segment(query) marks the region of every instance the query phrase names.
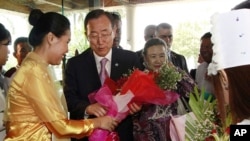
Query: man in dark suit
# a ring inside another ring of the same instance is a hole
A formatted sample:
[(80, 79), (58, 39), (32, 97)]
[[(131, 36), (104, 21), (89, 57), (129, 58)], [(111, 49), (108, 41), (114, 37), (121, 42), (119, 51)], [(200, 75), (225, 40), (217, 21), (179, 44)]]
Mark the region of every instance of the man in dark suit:
[(172, 43), (173, 39), (173, 30), (171, 25), (167, 23), (163, 23), (159, 24), (156, 28), (156, 37), (158, 37), (164, 40), (166, 43), (168, 47), (168, 57), (169, 61), (170, 61), (176, 66), (187, 72), (189, 74), (188, 68), (187, 66), (185, 57), (182, 55), (178, 54), (171, 50)]
[[(99, 89), (102, 85), (99, 76), (101, 69), (100, 61), (104, 58), (109, 59), (105, 67), (109, 77), (114, 80), (118, 80), (123, 74), (128, 73), (129, 68), (131, 71), (134, 67), (141, 68), (138, 56), (134, 52), (122, 49), (112, 48), (113, 40), (115, 36), (115, 31), (114, 27), (113, 18), (111, 14), (100, 9), (96, 9), (88, 13), (85, 19), (84, 25), (85, 29), (85, 34), (88, 39), (90, 44), (90, 48), (85, 51), (77, 56), (73, 57), (68, 60), (65, 71), (64, 86), (64, 92), (66, 97), (68, 108), (70, 112), (70, 118), (75, 119), (90, 118), (94, 116), (99, 117), (105, 115), (107, 111), (104, 107), (97, 103), (90, 103), (88, 96), (91, 93)], [(133, 127), (131, 115), (127, 117), (127, 118), (120, 122), (116, 130), (118, 133), (121, 141), (133, 141)], [(133, 103), (130, 108), (130, 112), (137, 112), (141, 107)], [(86, 138), (79, 140), (88, 140)]]

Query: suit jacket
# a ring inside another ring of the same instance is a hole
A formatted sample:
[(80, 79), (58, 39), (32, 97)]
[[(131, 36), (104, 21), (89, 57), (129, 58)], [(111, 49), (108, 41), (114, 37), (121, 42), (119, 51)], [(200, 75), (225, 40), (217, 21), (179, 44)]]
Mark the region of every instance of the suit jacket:
[(123, 49), (123, 47), (119, 45), (120, 46), (113, 46), (114, 48)]
[(175, 66), (180, 68), (185, 71), (189, 74), (189, 73), (185, 57), (182, 55), (176, 53), (172, 51), (170, 52), (171, 60), (171, 61)]
[[(71, 119), (83, 119), (84, 115), (85, 108), (90, 104), (88, 97), (89, 94), (97, 90), (101, 87), (101, 83), (99, 77), (94, 57), (93, 50), (89, 48), (81, 54), (72, 58), (68, 60), (65, 70), (64, 83), (64, 91)], [(134, 52), (126, 50), (116, 48), (112, 48), (111, 67), (111, 71), (110, 78), (114, 80), (118, 80), (122, 75), (122, 74), (127, 73), (129, 69), (137, 68), (141, 68), (138, 56)], [(133, 126), (131, 116), (129, 116), (121, 122), (117, 128), (118, 133), (120, 137), (121, 141), (133, 141)]]
[(140, 60), (141, 66), (142, 64), (143, 69), (145, 69), (144, 63), (144, 59), (142, 54), (143, 50), (143, 49), (136, 51), (136, 53), (138, 56)]

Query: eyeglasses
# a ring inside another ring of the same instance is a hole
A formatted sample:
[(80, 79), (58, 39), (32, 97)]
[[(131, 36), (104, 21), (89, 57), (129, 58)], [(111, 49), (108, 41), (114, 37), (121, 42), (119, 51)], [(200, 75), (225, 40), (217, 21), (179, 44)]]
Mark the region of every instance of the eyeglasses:
[(113, 31), (109, 32), (111, 33), (104, 32), (100, 34), (94, 33), (90, 33), (92, 34), (88, 35), (88, 39), (91, 41), (98, 41), (96, 40), (101, 39), (105, 41), (110, 37)]

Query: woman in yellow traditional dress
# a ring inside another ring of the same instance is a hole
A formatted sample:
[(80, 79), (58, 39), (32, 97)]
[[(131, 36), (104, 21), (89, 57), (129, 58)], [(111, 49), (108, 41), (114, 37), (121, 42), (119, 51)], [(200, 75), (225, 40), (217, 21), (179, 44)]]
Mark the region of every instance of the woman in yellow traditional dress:
[(7, 107), (5, 115), (5, 123), (7, 134), (4, 141), (15, 141), (19, 140), (28, 141), (39, 141), (62, 140), (69, 139), (70, 137), (77, 138), (81, 138), (85, 136), (89, 136), (95, 128), (100, 128), (112, 131), (118, 124), (113, 118), (107, 116), (91, 119), (83, 120), (68, 120), (67, 115), (67, 109), (64, 95), (61, 98), (53, 82), (53, 79), (49, 70), (49, 65), (58, 65), (64, 56), (68, 51), (68, 44), (70, 40), (71, 33), (70, 32), (70, 23), (67, 18), (57, 13), (53, 12), (44, 13), (39, 10), (32, 10), (29, 16), (29, 22), (33, 27), (29, 36), (29, 42), (35, 50), (27, 55), (20, 68), (17, 72), (12, 81), (8, 92), (7, 101)]

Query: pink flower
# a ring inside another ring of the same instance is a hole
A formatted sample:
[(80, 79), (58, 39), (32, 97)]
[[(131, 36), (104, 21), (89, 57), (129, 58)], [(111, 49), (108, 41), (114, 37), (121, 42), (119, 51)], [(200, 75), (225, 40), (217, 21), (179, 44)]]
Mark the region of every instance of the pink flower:
[[(137, 70), (135, 70), (128, 78), (126, 82), (121, 86), (121, 91), (115, 95), (112, 94), (118, 89), (116, 84), (109, 79), (105, 81), (105, 84), (95, 93), (89, 94), (90, 101), (99, 103), (104, 106), (108, 109), (107, 115), (115, 118), (120, 121), (126, 118), (129, 113), (129, 109), (128, 105), (132, 102), (139, 103), (147, 103), (161, 105), (165, 105), (170, 104), (174, 102), (178, 99), (179, 95), (171, 91), (165, 91), (160, 89), (156, 84), (152, 76), (144, 72)], [(89, 138), (90, 141), (119, 141), (119, 138), (115, 132), (110, 132), (106, 130), (99, 129), (95, 129), (92, 134)]]

